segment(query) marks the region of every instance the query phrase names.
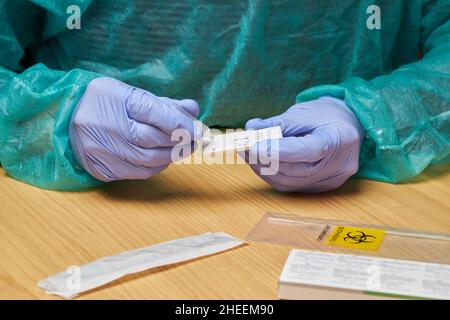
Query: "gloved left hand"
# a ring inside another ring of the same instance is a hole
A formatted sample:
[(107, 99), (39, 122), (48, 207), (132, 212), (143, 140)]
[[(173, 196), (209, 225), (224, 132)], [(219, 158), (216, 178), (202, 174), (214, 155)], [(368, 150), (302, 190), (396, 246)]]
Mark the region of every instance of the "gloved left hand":
[[(258, 163), (250, 164), (253, 170), (264, 180), (276, 189), (282, 191), (321, 192), (337, 188), (343, 184), (347, 179), (358, 171), (360, 148), (364, 135), (364, 130), (356, 117), (342, 100), (329, 97), (323, 97), (317, 100), (294, 105), (283, 114), (265, 120), (259, 119), (253, 119), (247, 122), (246, 129), (260, 129), (273, 126), (282, 126), (283, 138), (277, 141), (278, 145), (279, 166), (277, 172), (272, 172), (273, 175), (261, 175), (261, 168), (274, 159), (276, 150), (270, 150), (271, 143), (261, 143), (253, 145), (246, 155), (246, 160), (257, 159)], [(261, 152), (261, 147), (266, 149)], [(265, 159), (260, 157), (270, 157)]]
[(195, 121), (199, 111), (198, 105), (193, 99), (175, 100), (164, 97), (159, 97), (149, 92), (139, 88), (133, 87), (113, 78), (101, 77), (93, 80), (89, 83), (74, 112), (69, 127), (70, 140), (74, 154), (80, 165), (91, 175), (101, 181), (108, 181), (130, 179), (146, 179), (159, 173), (167, 167), (174, 159), (173, 154), (188, 156), (194, 149), (193, 145), (189, 148), (178, 148), (178, 141), (172, 141), (172, 134), (179, 129), (184, 130), (190, 138), (192, 144), (195, 137)]

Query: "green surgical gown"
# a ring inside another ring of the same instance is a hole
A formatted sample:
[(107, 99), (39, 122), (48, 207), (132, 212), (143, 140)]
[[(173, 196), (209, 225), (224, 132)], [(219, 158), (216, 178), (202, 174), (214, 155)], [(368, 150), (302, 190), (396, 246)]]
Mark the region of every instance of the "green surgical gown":
[[(209, 126), (230, 127), (243, 126), (248, 118), (278, 115), (293, 104), (327, 95), (344, 99), (367, 131), (361, 151), (359, 176), (389, 182), (398, 182), (416, 176), (430, 164), (450, 162), (450, 0), (248, 0), (244, 1), (86, 0), (0, 0), (0, 161), (5, 171), (15, 178), (43, 188), (75, 190), (100, 184), (75, 162), (68, 137), (68, 125), (73, 109), (91, 79), (106, 75), (163, 96), (196, 99), (202, 108), (200, 118)], [(67, 24), (74, 20), (73, 12), (67, 10), (69, 5), (76, 5), (80, 10), (80, 29), (68, 29)], [(380, 7), (380, 29), (369, 28), (372, 16), (371, 5)]]

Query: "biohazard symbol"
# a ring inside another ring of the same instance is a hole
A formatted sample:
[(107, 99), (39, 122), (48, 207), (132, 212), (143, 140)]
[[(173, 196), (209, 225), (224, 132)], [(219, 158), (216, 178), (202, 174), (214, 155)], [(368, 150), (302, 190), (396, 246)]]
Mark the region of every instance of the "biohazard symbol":
[[(376, 237), (372, 235), (366, 235), (364, 232), (360, 231), (357, 231), (353, 232), (348, 232), (347, 235), (344, 239), (344, 241), (352, 244), (371, 243), (375, 242), (376, 241)], [(369, 239), (374, 239), (372, 240)]]

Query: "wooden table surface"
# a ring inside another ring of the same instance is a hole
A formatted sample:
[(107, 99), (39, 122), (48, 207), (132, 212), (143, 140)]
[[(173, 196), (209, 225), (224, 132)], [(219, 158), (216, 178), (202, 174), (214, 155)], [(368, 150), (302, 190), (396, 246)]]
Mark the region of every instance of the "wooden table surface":
[[(132, 181), (111, 183), (104, 187), (84, 192), (59, 192), (39, 189), (14, 180), (0, 171), (0, 299), (59, 299), (44, 292), (35, 285), (41, 279), (64, 270), (70, 265), (85, 264), (101, 257), (182, 237), (210, 231), (222, 231), (243, 239), (262, 216), (269, 211), (321, 218), (329, 218), (450, 233), (450, 166), (435, 166), (407, 184), (394, 185), (364, 180), (351, 180), (338, 190), (320, 195), (286, 194), (275, 192), (255, 175), (246, 165), (174, 165), (158, 176), (146, 181)], [(277, 299), (277, 281), (290, 248), (277, 245), (253, 243), (227, 252), (189, 262), (132, 275), (82, 295), (78, 299), (242, 299)]]

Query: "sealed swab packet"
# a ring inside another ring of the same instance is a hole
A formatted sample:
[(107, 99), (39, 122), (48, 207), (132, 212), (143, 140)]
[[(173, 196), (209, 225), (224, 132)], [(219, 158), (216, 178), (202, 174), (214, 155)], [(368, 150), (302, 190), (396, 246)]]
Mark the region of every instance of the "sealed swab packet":
[(250, 148), (254, 143), (267, 140), (283, 138), (281, 128), (282, 127), (276, 126), (257, 130), (235, 131), (219, 135), (214, 135), (203, 138), (203, 153), (205, 154), (226, 152), (233, 151), (244, 151)]
[(209, 255), (230, 249), (243, 244), (243, 241), (222, 232), (212, 232), (183, 238), (125, 252), (115, 256), (105, 257), (84, 265), (80, 266), (74, 271), (73, 266), (65, 272), (58, 273), (43, 280), (39, 281), (37, 285), (48, 293), (58, 295), (67, 299), (74, 298), (79, 294), (111, 282), (126, 275), (144, 271), (149, 269), (181, 262)]

